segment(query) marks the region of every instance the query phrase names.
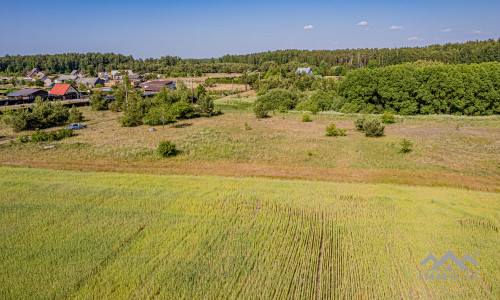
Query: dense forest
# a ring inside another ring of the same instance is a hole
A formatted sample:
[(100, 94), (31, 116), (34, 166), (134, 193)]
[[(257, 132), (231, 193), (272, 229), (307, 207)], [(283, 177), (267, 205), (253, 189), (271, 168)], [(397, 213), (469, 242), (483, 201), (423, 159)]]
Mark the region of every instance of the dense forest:
[(4, 74), (24, 76), (25, 72), (35, 67), (50, 73), (68, 73), (75, 69), (83, 71), (109, 71), (113, 69), (131, 69), (139, 73), (150, 72), (182, 76), (187, 73), (191, 74), (198, 70), (206, 73), (211, 72), (225, 73), (232, 72), (257, 71), (265, 72), (282, 68), (285, 73), (292, 71), (299, 67), (311, 67), (321, 75), (344, 75), (344, 72), (368, 66), (370, 62), (382, 67), (421, 60), (436, 61), (448, 64), (464, 64), (500, 61), (500, 39), (483, 41), (478, 41), (421, 47), (388, 49), (312, 50), (284, 50), (243, 55), (226, 55), (220, 58), (202, 59), (182, 59), (178, 57), (167, 56), (159, 58), (135, 59), (131, 56), (111, 53), (93, 53), (81, 54), (75, 53), (48, 55), (11, 56), (7, 55), (0, 57), (0, 73)]

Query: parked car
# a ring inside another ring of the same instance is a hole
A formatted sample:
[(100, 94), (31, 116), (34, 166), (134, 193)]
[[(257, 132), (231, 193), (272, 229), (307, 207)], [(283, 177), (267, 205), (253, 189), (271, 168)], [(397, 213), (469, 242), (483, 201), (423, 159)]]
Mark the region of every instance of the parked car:
[(76, 124), (72, 124), (68, 125), (68, 129), (77, 130), (79, 130), (87, 127), (87, 125), (85, 125), (78, 123), (74, 123)]

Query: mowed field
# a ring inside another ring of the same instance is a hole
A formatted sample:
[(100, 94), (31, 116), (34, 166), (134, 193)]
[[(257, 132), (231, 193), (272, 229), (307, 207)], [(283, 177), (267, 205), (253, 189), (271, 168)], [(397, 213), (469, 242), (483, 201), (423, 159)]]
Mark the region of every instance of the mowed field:
[[(500, 194), (451, 188), (415, 187), (385, 184), (342, 183), (206, 176), (151, 175), (83, 172), (2, 167), (0, 173), (0, 299), (104, 298), (213, 299), (218, 298), (273, 299), (391, 299), (442, 299), (498, 299), (500, 295), (500, 272), (498, 265)], [(433, 265), (419, 266), (420, 262), (432, 252), (438, 259), (450, 250), (460, 258), (470, 253), (478, 262), (479, 266), (466, 265), (479, 273), (477, 280), (419, 280), (419, 271)]]
[[(355, 130), (354, 121), (358, 116), (330, 113), (311, 115), (313, 122), (307, 123), (301, 122), (302, 112), (272, 113), (270, 119), (256, 120), (251, 108), (255, 98), (243, 98), (216, 100), (216, 108), (222, 109), (223, 114), (215, 117), (183, 120), (164, 128), (156, 126), (156, 132), (148, 132), (148, 126), (122, 128), (116, 119), (121, 114), (108, 111), (100, 112), (91, 111), (89, 107), (82, 108), (89, 128), (77, 132), (77, 136), (53, 143), (56, 147), (48, 150), (42, 149), (48, 143), (36, 144), (7, 143), (7, 139), (14, 139), (19, 135), (4, 124), (0, 124), (0, 137), (5, 141), (0, 146), (0, 165), (91, 171), (113, 171), (158, 174), (217, 175), (243, 177), (256, 177), (353, 182), (392, 183), (415, 185), (456, 187), (484, 191), (500, 192), (500, 116), (477, 117), (431, 116), (397, 117), (397, 123), (386, 126), (386, 136), (379, 138), (368, 138), (361, 132)], [(163, 140), (172, 140), (181, 152), (177, 157), (162, 159), (156, 152), (157, 144)], [(347, 137), (325, 137), (325, 127), (333, 122), (340, 128), (347, 128)], [(400, 153), (400, 142), (404, 137), (414, 143), (414, 150), (407, 154)]]

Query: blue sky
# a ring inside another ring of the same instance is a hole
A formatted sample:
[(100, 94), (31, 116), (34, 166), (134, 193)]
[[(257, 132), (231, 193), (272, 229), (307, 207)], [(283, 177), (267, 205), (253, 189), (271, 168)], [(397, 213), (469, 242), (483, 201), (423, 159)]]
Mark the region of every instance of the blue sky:
[(281, 49), (307, 49), (388, 48), (460, 42), (500, 38), (500, 1), (475, 0), (433, 1), (265, 1), (258, 0), (250, 1), (128, 1), (103, 0), (99, 1), (19, 1), (3, 0), (1, 6), (3, 28), (0, 41), (0, 55), (104, 52), (111, 52), (143, 58), (171, 55), (186, 58), (198, 58), (219, 57), (226, 54), (242, 54)]

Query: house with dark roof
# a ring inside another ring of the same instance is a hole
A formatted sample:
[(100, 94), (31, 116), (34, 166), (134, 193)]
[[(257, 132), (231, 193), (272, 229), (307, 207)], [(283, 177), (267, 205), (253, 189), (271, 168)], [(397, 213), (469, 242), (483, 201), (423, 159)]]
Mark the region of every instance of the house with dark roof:
[(35, 76), (41, 71), (37, 68), (33, 68), (32, 70), (27, 72), (26, 77), (31, 79), (35, 78)]
[(48, 98), (48, 92), (40, 89), (22, 89), (15, 92), (8, 94), (7, 97), (10, 100), (26, 100), (33, 101), (36, 97), (40, 97), (44, 99)]
[(165, 87), (174, 88), (175, 90), (176, 86), (175, 81), (159, 80), (157, 81), (148, 81), (141, 84), (140, 83), (141, 88), (145, 91), (157, 92), (161, 90)]
[(75, 81), (78, 87), (81, 83), (82, 84), (88, 88), (95, 88), (95, 85), (100, 84), (103, 86), (104, 86), (104, 82), (101, 78), (97, 78), (96, 77), (92, 78), (79, 78)]
[(61, 83), (61, 84), (66, 82), (70, 80), (76, 81), (77, 77), (76, 75), (62, 75), (57, 79), (54, 81), (57, 83)]
[(49, 97), (52, 98), (60, 99), (64, 100), (69, 99), (76, 99), (79, 97), (79, 93), (74, 87), (69, 84), (55, 84), (54, 86), (49, 93)]

